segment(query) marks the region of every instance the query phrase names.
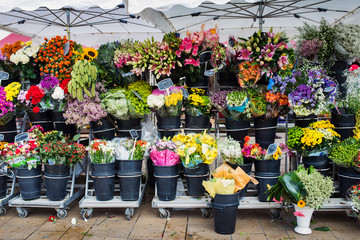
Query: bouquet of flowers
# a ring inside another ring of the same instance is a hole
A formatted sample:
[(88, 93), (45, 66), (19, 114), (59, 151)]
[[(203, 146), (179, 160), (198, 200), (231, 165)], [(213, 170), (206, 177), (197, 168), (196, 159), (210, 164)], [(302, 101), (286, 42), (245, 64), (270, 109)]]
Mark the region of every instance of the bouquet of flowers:
[(161, 166), (171, 166), (176, 165), (180, 162), (180, 158), (178, 154), (176, 152), (177, 146), (174, 142), (167, 138), (163, 138), (155, 143), (150, 149), (150, 157), (154, 164), (154, 165)]
[(266, 149), (262, 149), (258, 143), (256, 143), (250, 144), (250, 138), (251, 137), (247, 136), (245, 138), (245, 142), (244, 146), (241, 151), (242, 151), (242, 155), (247, 158), (253, 158), (259, 160), (281, 160), (284, 154), (290, 154), (290, 152), (288, 148), (285, 144), (280, 143), (280, 144), (275, 143), (270, 145), (266, 151)]
[(345, 74), (346, 78), (345, 86), (346, 88), (346, 92), (345, 99), (341, 99), (340, 102), (343, 106), (346, 113), (347, 114), (358, 114), (360, 110), (360, 97), (359, 99), (360, 93), (359, 77), (360, 71), (359, 66), (354, 64), (350, 68)]
[(328, 155), (331, 160), (336, 164), (340, 166), (349, 168), (350, 167), (356, 167), (354, 168), (360, 171), (360, 161), (359, 156), (360, 142), (354, 138), (348, 138), (336, 144), (330, 149), (329, 148), (329, 153)]
[(141, 140), (136, 140), (128, 138), (120, 138), (118, 139), (114, 139), (113, 142), (114, 142), (116, 159), (125, 160), (136, 160), (143, 159), (145, 153), (149, 147), (149, 143), (145, 141)]
[(353, 209), (358, 212), (360, 211), (360, 184), (358, 184), (353, 186), (352, 186), (350, 198), (351, 198), (352, 204)]
[(10, 56), (20, 49), (23, 45), (21, 41), (16, 41), (15, 43), (11, 44), (6, 43), (0, 50), (1, 50), (0, 61), (0, 69), (1, 69), (6, 72), (9, 73), (9, 78), (12, 79), (19, 79), (16, 81), (20, 81), (20, 70), (15, 64), (10, 61)]
[(178, 116), (181, 114), (181, 110), (183, 101), (183, 96), (182, 91), (180, 87), (173, 87), (169, 89), (169, 92), (164, 93), (156, 89), (149, 95), (147, 99), (147, 103), (150, 109), (155, 112), (157, 116), (162, 117), (173, 117)]
[(191, 88), (190, 90), (191, 94), (189, 94), (189, 97), (185, 100), (186, 112), (188, 114), (192, 116), (208, 116), (209, 118), (211, 111), (212, 107), (210, 102), (210, 98), (209, 97), (205, 95), (205, 90), (197, 88)]
[(333, 145), (339, 141), (340, 135), (334, 130), (335, 128), (333, 124), (331, 124), (329, 120), (323, 120), (317, 122), (311, 123), (308, 127), (304, 128), (296, 127), (290, 128), (288, 132), (288, 137), (287, 146), (291, 149), (296, 150), (304, 156), (319, 156), (327, 153), (329, 148)]
[(25, 108), (30, 109), (35, 113), (37, 113), (41, 111), (39, 110), (45, 111), (49, 107), (45, 105), (47, 104), (41, 104), (42, 100), (44, 103), (45, 99), (45, 95), (46, 91), (40, 87), (36, 85), (32, 85), (28, 90), (21, 90), (18, 96), (19, 101)]
[(17, 98), (21, 85), (21, 84), (17, 82), (13, 82), (5, 87), (0, 87), (0, 125), (5, 125), (14, 117), (15, 113), (15, 106)]
[(88, 150), (90, 157), (92, 163), (103, 164), (107, 163), (111, 163), (115, 161), (115, 145), (110, 141), (96, 139), (92, 141), (91, 140), (90, 146), (89, 144)]
[(243, 164), (244, 162), (241, 146), (239, 142), (231, 138), (232, 137), (228, 137), (223, 140), (218, 142), (218, 148), (219, 154), (223, 162), (228, 162), (232, 164)]
[[(333, 189), (333, 180), (329, 177), (325, 177), (312, 166), (306, 170), (303, 166), (299, 166), (298, 170), (287, 173), (282, 176), (278, 177), (278, 182), (273, 186), (269, 190), (270, 194), (268, 198), (270, 200), (274, 198), (278, 201), (284, 200), (286, 202), (296, 204), (300, 208), (307, 206), (311, 208), (318, 209), (322, 206), (325, 201), (330, 197)], [(296, 211), (294, 214), (295, 216), (300, 215)]]
[(215, 139), (205, 132), (197, 134), (191, 133), (186, 135), (182, 133), (175, 135), (172, 140), (178, 147), (176, 151), (180, 158), (184, 166), (188, 168), (193, 168), (197, 166), (202, 163), (211, 164), (213, 160), (217, 157), (218, 152), (218, 148)]
[(297, 50), (301, 58), (304, 58), (310, 61), (314, 61), (317, 57), (319, 52), (320, 52), (322, 45), (322, 41), (320, 41), (316, 38), (309, 40), (303, 40), (298, 43), (298, 47)]
[(287, 95), (282, 94), (279, 92), (276, 93), (270, 90), (265, 92), (266, 108), (266, 112), (264, 118), (269, 119), (275, 118), (279, 116), (283, 116), (287, 114), (290, 110), (289, 106), (288, 97)]

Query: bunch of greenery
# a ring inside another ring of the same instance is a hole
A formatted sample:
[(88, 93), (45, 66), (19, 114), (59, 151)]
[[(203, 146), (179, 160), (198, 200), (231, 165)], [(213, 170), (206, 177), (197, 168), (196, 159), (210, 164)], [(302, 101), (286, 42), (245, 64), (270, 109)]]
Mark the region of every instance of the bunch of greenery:
[(147, 103), (147, 98), (151, 93), (151, 89), (150, 84), (144, 81), (137, 81), (128, 85), (128, 88), (126, 92), (125, 91), (126, 98), (128, 102), (129, 114), (130, 118), (139, 118), (139, 116), (142, 116), (150, 113), (150, 110)]
[(354, 167), (356, 158), (357, 158), (360, 147), (360, 141), (359, 141), (354, 138), (349, 138), (342, 141), (331, 148), (329, 152), (329, 158), (332, 159), (334, 163), (343, 167)]
[(359, 25), (349, 24), (339, 24), (334, 26), (336, 43), (335, 44), (335, 52), (337, 57), (341, 59), (354, 58), (360, 58), (360, 48), (358, 47), (360, 44), (360, 27)]

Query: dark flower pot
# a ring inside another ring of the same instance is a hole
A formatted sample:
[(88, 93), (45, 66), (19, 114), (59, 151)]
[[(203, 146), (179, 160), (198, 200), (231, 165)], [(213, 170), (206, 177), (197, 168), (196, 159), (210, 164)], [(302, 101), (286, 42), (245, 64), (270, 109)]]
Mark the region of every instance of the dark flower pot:
[(221, 234), (231, 234), (235, 232), (236, 220), (237, 216), (237, 212), (239, 204), (239, 192), (232, 194), (216, 194), (212, 203), (211, 203), (213, 211), (214, 217), (214, 222), (215, 232)]
[(160, 201), (171, 201), (175, 199), (176, 198), (177, 180), (179, 176), (178, 171), (178, 165), (168, 166), (159, 166), (153, 165), (154, 169), (154, 173), (155, 181), (156, 185), (157, 195)]
[(50, 111), (35, 113), (32, 110), (28, 112), (29, 117), (32, 124), (33, 125), (39, 125), (44, 129), (44, 133), (45, 132), (53, 130), (53, 124), (51, 118)]
[(8, 177), (5, 175), (1, 175), (0, 173), (0, 199), (1, 199), (5, 197), (6, 197), (7, 191), (7, 183)]
[(255, 176), (258, 181), (259, 182), (257, 186), (258, 192), (258, 200), (261, 202), (270, 202), (273, 200), (268, 200), (268, 197), (270, 193), (266, 192), (268, 191), (268, 186), (274, 186), (278, 181), (278, 176), (280, 176), (280, 173), (279, 175), (270, 177), (256, 176)]
[(115, 182), (116, 166), (114, 161), (113, 163), (99, 164), (95, 163), (91, 163), (91, 174), (94, 179), (94, 186), (95, 190), (96, 200), (101, 201), (107, 201), (113, 199), (114, 195)]
[(295, 115), (295, 120), (294, 118), (295, 126), (296, 126), (304, 128), (309, 126), (309, 124), (317, 121), (317, 116), (313, 114), (311, 114), (311, 115), (303, 117), (299, 117)]
[(277, 129), (277, 124), (278, 118), (268, 119), (259, 118), (255, 118), (254, 120), (255, 138), (256, 143), (257, 143), (264, 149), (268, 149), (269, 145), (275, 142), (276, 131)]
[(233, 72), (219, 72), (219, 85), (222, 87), (235, 87), (239, 86), (238, 80), (235, 73)]
[(117, 174), (120, 175), (128, 175), (128, 176), (141, 174), (142, 170), (142, 165), (143, 159), (133, 160), (121, 160), (117, 159), (115, 162), (117, 167)]
[(307, 168), (311, 166), (312, 166), (319, 171), (322, 175), (327, 176), (328, 176), (330, 168), (329, 162), (329, 158), (325, 155), (320, 155), (322, 156), (302, 156), (302, 161), (305, 167)]
[(120, 191), (120, 195), (122, 200), (125, 201), (135, 201), (139, 199), (141, 181), (142, 177), (141, 172), (140, 174), (130, 175), (124, 175), (118, 174), (119, 179)]
[(50, 111), (51, 117), (54, 124), (54, 129), (60, 131), (62, 131), (65, 135), (71, 137), (69, 138), (73, 138), (76, 135), (78, 130), (75, 124), (67, 124), (65, 123), (66, 119), (63, 117), (64, 111)]
[(126, 137), (131, 138), (130, 132), (128, 132), (132, 129), (135, 129), (137, 132), (139, 136), (139, 140), (141, 137), (141, 128), (142, 130), (141, 122), (141, 118), (136, 118), (138, 119), (125, 120), (121, 120), (117, 119), (116, 121), (117, 127), (117, 136), (120, 137)]
[(114, 120), (110, 120), (107, 118), (105, 118), (100, 121), (100, 125), (98, 122), (91, 122), (90, 125), (92, 129), (92, 132), (95, 138), (102, 139), (112, 140), (115, 136), (115, 127), (113, 121)]
[(186, 178), (186, 179), (188, 194), (194, 196), (203, 196), (205, 191), (205, 189), (202, 185), (202, 181), (207, 180), (209, 176), (209, 165), (207, 164), (201, 163), (200, 165), (194, 168), (184, 168), (184, 174)]
[(243, 147), (245, 142), (244, 138), (248, 135), (248, 131), (250, 127), (250, 121), (246, 120), (232, 120), (228, 118), (225, 118), (225, 123), (227, 136), (229, 136), (233, 138), (235, 140), (239, 141), (241, 145), (241, 147)]
[(332, 109), (331, 110), (331, 122), (335, 127), (335, 131), (341, 136), (341, 140), (351, 137), (354, 135), (353, 131), (355, 127), (356, 123), (356, 119), (354, 114), (346, 114), (346, 112), (344, 108), (338, 108), (341, 114), (334, 108)]
[(181, 125), (180, 116), (174, 117), (164, 117), (166, 118), (158, 117), (157, 115), (157, 126), (160, 137), (160, 138), (167, 137), (172, 137), (176, 135)]
[(259, 160), (255, 159), (254, 163), (255, 167), (255, 174), (256, 176), (267, 177), (279, 176), (280, 174), (280, 170), (281, 160)]
[(15, 115), (12, 120), (10, 120), (7, 124), (3, 125), (0, 125), (0, 134), (3, 134), (4, 136), (4, 140), (1, 141), (12, 143), (13, 141), (14, 143), (14, 139), (17, 134), (17, 130), (16, 121)]
[(186, 114), (185, 117), (185, 128), (194, 129), (198, 129), (202, 130), (207, 129), (211, 126), (210, 123), (210, 118), (207, 116), (191, 116), (193, 115)]
[(45, 167), (44, 175), (46, 186), (46, 194), (49, 200), (52, 201), (60, 201), (64, 199), (66, 197), (67, 191), (67, 189), (66, 191), (68, 179), (70, 176), (70, 167), (67, 165), (50, 165), (46, 164)]
[(339, 180), (339, 191), (341, 196), (346, 198), (347, 196), (348, 190), (354, 185), (360, 184), (360, 172), (355, 170), (352, 166), (352, 168), (339, 167), (339, 174), (338, 172)]
[(25, 200), (29, 200), (39, 198), (41, 195), (41, 165), (36, 166), (38, 167), (30, 169), (29, 171), (27, 167), (25, 168), (15, 168), (15, 174), (18, 179), (21, 197)]

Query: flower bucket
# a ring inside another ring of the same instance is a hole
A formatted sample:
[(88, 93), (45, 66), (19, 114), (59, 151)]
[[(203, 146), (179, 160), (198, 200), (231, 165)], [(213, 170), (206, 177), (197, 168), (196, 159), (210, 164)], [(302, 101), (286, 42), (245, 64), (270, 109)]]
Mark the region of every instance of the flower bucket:
[(8, 142), (10, 143), (14, 142), (14, 139), (17, 134), (17, 130), (16, 121), (15, 115), (12, 120), (10, 120), (7, 124), (3, 125), (0, 125), (0, 134), (3, 134), (4, 136), (4, 142)]
[(107, 201), (113, 199), (114, 195), (115, 182), (116, 166), (114, 161), (113, 163), (101, 164), (91, 163), (91, 175), (94, 179), (94, 186), (95, 190), (96, 200), (101, 201)]
[(297, 221), (297, 225), (294, 229), (295, 232), (300, 234), (307, 235), (312, 233), (312, 231), (309, 226), (310, 226), (310, 222), (312, 217), (313, 211), (314, 213), (314, 208), (310, 208), (306, 206), (302, 208), (298, 207), (295, 203), (294, 205), (295, 211), (301, 212), (300, 213), (305, 216), (296, 216)]
[(54, 124), (54, 129), (57, 130), (62, 131), (66, 136), (70, 136), (70, 138), (72, 138), (76, 135), (78, 130), (75, 124), (66, 124), (65, 121), (66, 121), (64, 117), (63, 118), (64, 111), (50, 111), (51, 118)]
[(278, 118), (268, 119), (259, 118), (255, 118), (254, 121), (255, 137), (255, 141), (264, 149), (268, 149), (269, 145), (275, 142), (276, 131), (277, 129), (277, 124)]
[(36, 166), (38, 167), (30, 169), (29, 171), (27, 167), (25, 168), (15, 168), (15, 174), (18, 179), (21, 197), (25, 200), (29, 200), (39, 198), (41, 195), (41, 165)]
[(330, 168), (329, 162), (329, 158), (325, 155), (320, 155), (322, 156), (302, 156), (302, 161), (305, 167), (307, 168), (311, 166), (312, 166), (319, 171), (322, 175), (327, 176), (328, 176)]
[(184, 168), (184, 176), (186, 177), (187, 191), (189, 195), (194, 196), (203, 196), (205, 191), (205, 189), (202, 184), (202, 181), (207, 180), (209, 176), (209, 165), (207, 164), (201, 163), (200, 165), (194, 168)]
[(311, 115), (303, 117), (299, 117), (295, 115), (295, 120), (294, 118), (295, 126), (296, 126), (304, 128), (309, 126), (309, 124), (317, 121), (317, 116), (313, 114), (311, 114)]
[(142, 170), (142, 165), (143, 159), (133, 160), (124, 160), (118, 159), (114, 162), (116, 163), (117, 171), (118, 175), (136, 175), (141, 174)]
[(339, 192), (341, 196), (346, 198), (347, 196), (348, 189), (354, 185), (360, 184), (360, 172), (356, 171), (352, 166), (351, 168), (339, 167), (339, 174), (338, 172), (339, 180)]
[(255, 159), (254, 163), (255, 167), (255, 174), (256, 176), (267, 177), (272, 177), (281, 175), (280, 170), (281, 161), (280, 159), (276, 160), (261, 160)]
[[(244, 158), (244, 164), (234, 164), (227, 162), (227, 164), (235, 170), (238, 167), (240, 167), (247, 175), (251, 176), (252, 171), (252, 167), (254, 159), (250, 158)], [(239, 196), (239, 200), (246, 196), (247, 191), (249, 183), (240, 191)]]
[(206, 88), (208, 87), (208, 83), (209, 83), (208, 77), (204, 76), (201, 78), (196, 79), (196, 81), (191, 81), (191, 79), (189, 78), (186, 79), (186, 84), (188, 87), (195, 88)]
[(119, 173), (118, 173), (120, 188), (120, 195), (122, 200), (125, 201), (137, 201), (139, 198), (141, 181), (142, 177), (141, 172), (140, 174), (130, 175), (119, 175)]
[(5, 175), (1, 175), (0, 173), (0, 199), (1, 199), (5, 197), (6, 197), (7, 191), (7, 178), (9, 178)]
[(131, 129), (135, 129), (139, 135), (139, 140), (141, 137), (142, 127), (141, 122), (141, 118), (136, 118), (138, 119), (125, 120), (121, 120), (117, 119), (116, 121), (117, 131), (117, 136), (120, 137), (126, 137), (130, 138), (131, 136), (129, 132)]
[(273, 186), (274, 185), (278, 182), (278, 178), (277, 177), (281, 175), (279, 174), (280, 175), (270, 177), (270, 176), (267, 177), (263, 176), (259, 176), (255, 175), (255, 177), (258, 181), (259, 182), (257, 186), (258, 194), (258, 200), (261, 202), (270, 202), (273, 200), (268, 200), (269, 193), (267, 193), (269, 186)]
[(241, 145), (241, 147), (243, 147), (245, 142), (244, 138), (248, 135), (248, 131), (250, 127), (250, 121), (244, 120), (232, 120), (228, 118), (225, 118), (225, 123), (227, 136), (229, 136), (233, 138), (235, 140), (239, 141)]
[(238, 87), (239, 85), (236, 75), (234, 72), (219, 72), (219, 79), (218, 84), (219, 82), (220, 87)]
[(46, 186), (46, 192), (47, 198), (51, 201), (60, 201), (62, 200), (66, 197), (67, 193), (67, 189), (66, 191), (68, 179), (70, 176), (70, 167), (67, 165), (52, 165), (46, 164), (45, 167), (44, 175)]
[(346, 114), (344, 108), (338, 108), (341, 114), (339, 114), (337, 110), (335, 108), (331, 109), (331, 122), (335, 127), (335, 131), (341, 136), (341, 140), (351, 137), (354, 135), (353, 131), (355, 128), (356, 121), (355, 116), (354, 114)]
[(205, 116), (194, 116), (187, 114), (185, 114), (185, 128), (192, 129), (196, 129), (200, 131), (198, 132), (204, 131), (202, 130), (207, 129), (211, 126), (209, 117)]
[(237, 216), (237, 212), (239, 204), (239, 192), (232, 194), (216, 194), (211, 205), (213, 210), (214, 218), (214, 222), (215, 232), (221, 234), (231, 234), (235, 232), (236, 220)]
[(160, 137), (160, 138), (167, 137), (172, 137), (176, 135), (181, 125), (180, 116), (172, 117), (164, 117), (166, 118), (158, 117), (157, 115), (157, 127)]
[(156, 186), (156, 189), (157, 195), (160, 201), (170, 201), (175, 199), (176, 197), (177, 184), (177, 180), (179, 176), (178, 171), (178, 165), (168, 166), (161, 166), (153, 165), (154, 169), (154, 174)]
[(33, 126), (35, 125), (39, 125), (44, 129), (44, 133), (45, 132), (53, 130), (53, 124), (51, 118), (50, 111), (35, 113), (33, 111), (29, 111), (28, 113), (30, 120), (30, 121)]
[(95, 138), (102, 139), (112, 140), (115, 136), (115, 127), (112, 121), (111, 121), (107, 118), (105, 118), (100, 121), (100, 125), (98, 122), (91, 122), (91, 124), (92, 132)]

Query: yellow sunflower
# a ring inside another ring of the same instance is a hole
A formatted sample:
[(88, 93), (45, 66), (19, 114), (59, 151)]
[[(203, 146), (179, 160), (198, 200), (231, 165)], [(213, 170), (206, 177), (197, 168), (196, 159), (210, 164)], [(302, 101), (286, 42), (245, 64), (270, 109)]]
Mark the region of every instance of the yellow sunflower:
[(85, 48), (83, 49), (84, 53), (82, 55), (84, 60), (92, 61), (93, 60), (98, 56), (98, 51), (96, 49), (92, 48)]
[(297, 206), (301, 208), (305, 207), (306, 204), (305, 201), (301, 200), (299, 200), (297, 204)]

